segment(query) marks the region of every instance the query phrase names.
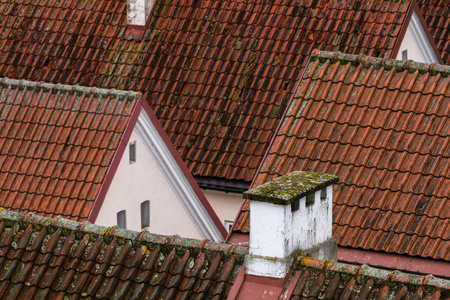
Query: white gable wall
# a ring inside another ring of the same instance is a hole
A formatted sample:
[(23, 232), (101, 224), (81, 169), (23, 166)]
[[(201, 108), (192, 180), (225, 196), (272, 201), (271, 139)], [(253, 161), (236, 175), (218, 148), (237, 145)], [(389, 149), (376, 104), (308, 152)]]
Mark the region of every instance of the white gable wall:
[(152, 156), (137, 133), (134, 129), (129, 141), (130, 143), (136, 141), (136, 162), (130, 164), (129, 159), (129, 146), (128, 144), (96, 220), (96, 224), (108, 226), (117, 225), (117, 213), (122, 210), (126, 210), (126, 219), (127, 229), (141, 231), (141, 223), (140, 206), (143, 201), (150, 200), (150, 226), (149, 231), (153, 233), (168, 235), (178, 234), (183, 237), (202, 239), (202, 235), (195, 225)]
[(432, 46), (416, 12), (413, 12), (410, 23), (409, 23), (403, 40), (400, 46), (398, 54), (395, 59), (402, 60), (402, 54), (404, 50), (407, 50), (408, 57), (406, 58), (409, 60), (413, 60), (418, 62), (431, 63), (439, 63), (438, 57), (436, 55)]

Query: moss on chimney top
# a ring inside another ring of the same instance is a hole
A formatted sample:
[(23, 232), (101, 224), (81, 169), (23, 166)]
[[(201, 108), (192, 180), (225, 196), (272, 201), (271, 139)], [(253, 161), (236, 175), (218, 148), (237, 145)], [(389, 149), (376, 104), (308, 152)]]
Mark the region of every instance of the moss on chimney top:
[(287, 205), (292, 204), (293, 202), (314, 192), (339, 181), (339, 177), (330, 174), (300, 171), (296, 171), (280, 177), (266, 183), (262, 185), (245, 192), (244, 191), (243, 198), (263, 202), (269, 202), (274, 204)]

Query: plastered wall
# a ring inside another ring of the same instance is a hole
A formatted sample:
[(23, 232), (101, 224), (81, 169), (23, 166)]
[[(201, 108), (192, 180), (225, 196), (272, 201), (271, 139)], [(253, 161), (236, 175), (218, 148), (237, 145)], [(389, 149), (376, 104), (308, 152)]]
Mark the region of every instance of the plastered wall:
[(240, 208), (243, 202), (242, 194), (234, 193), (228, 193), (220, 191), (210, 190), (202, 190), (205, 196), (210, 204), (224, 226), (226, 221), (234, 222), (237, 214), (240, 210)]
[(179, 236), (193, 238), (202, 239), (202, 236), (174, 192), (153, 158), (135, 131), (134, 130), (130, 138), (130, 142), (136, 142), (136, 162), (130, 164), (129, 159), (129, 145), (124, 153), (96, 221), (96, 224), (110, 226), (117, 225), (117, 213), (122, 210), (126, 210), (127, 229), (141, 231), (141, 225), (140, 204), (146, 200), (150, 200), (150, 226), (149, 231), (153, 233), (168, 235), (178, 234)]

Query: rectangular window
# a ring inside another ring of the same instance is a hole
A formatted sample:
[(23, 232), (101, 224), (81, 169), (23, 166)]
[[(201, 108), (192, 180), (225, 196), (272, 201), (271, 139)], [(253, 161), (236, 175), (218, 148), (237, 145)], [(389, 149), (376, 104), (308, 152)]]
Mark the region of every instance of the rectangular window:
[(126, 210), (122, 210), (117, 213), (117, 223), (118, 227), (125, 229), (126, 229)]
[(142, 229), (147, 228), (150, 226), (150, 202), (151, 201), (147, 200), (141, 203), (141, 227)]
[(327, 197), (327, 188), (323, 188), (322, 190), (321, 188), (321, 200), (325, 200)]
[(134, 142), (130, 142), (129, 147), (129, 162), (130, 164), (136, 162), (136, 141), (132, 141)]
[(407, 50), (403, 50), (402, 53), (402, 60), (404, 61), (408, 60), (408, 57)]

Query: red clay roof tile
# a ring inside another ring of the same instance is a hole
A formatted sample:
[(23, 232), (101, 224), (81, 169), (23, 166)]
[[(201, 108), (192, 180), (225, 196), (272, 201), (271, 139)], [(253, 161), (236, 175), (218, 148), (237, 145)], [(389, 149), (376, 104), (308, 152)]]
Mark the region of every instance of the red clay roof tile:
[(449, 19), (450, 3), (446, 1), (419, 0), (418, 3), (424, 18), (429, 28), (431, 34), (433, 38), (445, 64), (450, 64), (450, 53), (449, 34), (450, 24)]
[(0, 78), (0, 104), (2, 115), (0, 122), (0, 179), (2, 183), (0, 190), (0, 206), (24, 212), (32, 211), (49, 216), (61, 215), (76, 220), (86, 220), (91, 210), (128, 120), (140, 94), (133, 92), (124, 92), (22, 81)]
[[(450, 160), (448, 128), (450, 121), (447, 111), (450, 106), (450, 99), (447, 95), (450, 69), (442, 66), (433, 66), (440, 71), (431, 71), (432, 65), (322, 52), (314, 52), (300, 86), (253, 185), (257, 186), (273, 178), (296, 170), (319, 171), (339, 175), (341, 181), (335, 190), (334, 203), (334, 236), (340, 245), (344, 246), (450, 260), (450, 242), (448, 229), (450, 222), (450, 200), (448, 196)], [(248, 205), (244, 205), (235, 225), (234, 231), (248, 232)]]
[[(138, 90), (147, 93), (147, 99), (191, 171), (195, 175), (252, 181), (264, 152), (300, 77), (310, 52), (315, 48), (352, 53), (363, 53), (383, 57), (390, 57), (411, 2), (382, 0), (361, 2), (345, 1), (301, 1), (294, 5), (288, 1), (263, 2), (259, 1), (227, 2), (206, 1), (198, 5), (192, 1), (181, 3), (158, 1), (142, 43), (123, 39), (123, 33), (126, 27), (126, 2), (104, 0), (95, 2), (71, 0), (64, 3), (30, 2), (2, 3), (0, 34), (0, 75), (13, 78), (120, 89)], [(181, 117), (193, 110), (197, 113), (187, 118), (174, 119), (170, 114), (176, 109)], [(245, 142), (245, 136), (259, 142), (259, 151), (255, 153), (255, 144)], [(196, 155), (198, 148), (205, 151), (200, 161)], [(191, 137), (201, 135), (187, 143), (180, 136)], [(208, 129), (198, 134), (199, 127)], [(230, 155), (233, 159), (220, 159)]]
[[(224, 299), (228, 297), (234, 284), (240, 285), (238, 274), (244, 264), (244, 256), (249, 252), (245, 247), (202, 241), (157, 235), (146, 232), (134, 232), (115, 227), (109, 228), (88, 223), (79, 223), (61, 218), (50, 219), (29, 213), (25, 215), (1, 209), (0, 214), (0, 282), (0, 298), (5, 299), (16, 299), (70, 297), (89, 297), (115, 299), (144, 298), (179, 299), (195, 298), (212, 299)], [(343, 298), (348, 296), (357, 299), (383, 299), (395, 296), (446, 299), (450, 290), (450, 281), (432, 276), (416, 275), (378, 269), (366, 265), (360, 266), (318, 260), (303, 256), (296, 256), (282, 292), (289, 299), (299, 299), (303, 297), (326, 298)]]

